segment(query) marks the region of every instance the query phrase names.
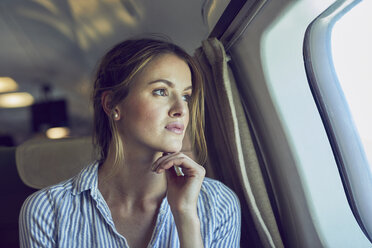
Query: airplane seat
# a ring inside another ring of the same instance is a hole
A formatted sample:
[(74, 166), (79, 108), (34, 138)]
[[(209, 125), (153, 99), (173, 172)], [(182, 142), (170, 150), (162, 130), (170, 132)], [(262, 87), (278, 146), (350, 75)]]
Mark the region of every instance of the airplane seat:
[(0, 213), (0, 247), (19, 247), (18, 219), (20, 210), (23, 203), (28, 196), (38, 190), (47, 186), (52, 185), (72, 177), (77, 174), (80, 170), (94, 160), (93, 146), (90, 138), (70, 138), (58, 140), (34, 139), (25, 142), (17, 147), (0, 147), (0, 166), (1, 170), (0, 177), (0, 187), (2, 199), (2, 205)]
[(6, 247), (10, 248), (15, 247), (19, 247), (18, 234), (18, 215), (23, 202), (27, 197), (29, 195), (36, 191), (36, 189), (30, 187), (23, 183), (17, 171), (15, 155), (16, 151), (16, 147), (0, 147), (0, 192), (2, 205), (0, 213), (0, 247)]
[(54, 140), (50, 139), (33, 139), (29, 140), (17, 147), (16, 152), (16, 162), (19, 175), (23, 182), (30, 187), (38, 189), (53, 185), (70, 178), (77, 174), (86, 166), (95, 161), (94, 149), (92, 143), (91, 137), (82, 137), (80, 138), (67, 138)]
[[(88, 165), (97, 159), (91, 137), (85, 137), (81, 138), (70, 138), (54, 140), (47, 140), (43, 139), (29, 140), (17, 147), (16, 152), (16, 162), (18, 173), (24, 184), (33, 188), (40, 189), (55, 184), (72, 177), (80, 172), (82, 168)], [(189, 137), (185, 135), (182, 152), (184, 153), (193, 159), (195, 158), (190, 142)]]
[[(2, 170), (0, 174), (0, 187), (2, 199), (2, 206), (0, 216), (0, 247), (19, 247), (18, 230), (18, 220), (19, 214), (22, 204), (27, 197), (31, 194), (42, 188), (55, 184), (68, 179), (79, 173), (82, 168), (93, 162), (96, 158), (92, 142), (91, 137), (84, 137), (82, 138), (70, 138), (54, 140), (44, 139), (31, 139), (16, 147), (0, 147), (0, 165)], [(182, 152), (194, 159), (194, 154), (191, 147), (189, 137), (185, 136)]]

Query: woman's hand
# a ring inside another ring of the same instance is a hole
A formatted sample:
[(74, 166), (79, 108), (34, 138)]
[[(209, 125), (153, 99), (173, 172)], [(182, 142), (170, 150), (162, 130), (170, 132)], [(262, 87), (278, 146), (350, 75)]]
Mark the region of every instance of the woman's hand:
[[(203, 243), (200, 230), (200, 221), (197, 212), (197, 202), (202, 183), (205, 176), (205, 169), (194, 161), (184, 154), (179, 152), (180, 153), (165, 154), (153, 164), (153, 171), (160, 173), (166, 173), (167, 177), (167, 198), (176, 224), (180, 242), (180, 247), (186, 248), (190, 247), (191, 248), (203, 247)], [(173, 167), (177, 166), (181, 168), (184, 175), (178, 175)]]
[[(205, 169), (183, 153), (179, 152), (177, 153), (165, 154), (156, 161), (153, 165), (153, 171), (160, 173), (166, 173), (167, 177), (167, 198), (173, 214), (196, 214), (197, 201), (200, 190), (205, 174)], [(174, 166), (177, 166), (181, 168), (184, 175), (182, 176), (178, 176), (175, 170)]]

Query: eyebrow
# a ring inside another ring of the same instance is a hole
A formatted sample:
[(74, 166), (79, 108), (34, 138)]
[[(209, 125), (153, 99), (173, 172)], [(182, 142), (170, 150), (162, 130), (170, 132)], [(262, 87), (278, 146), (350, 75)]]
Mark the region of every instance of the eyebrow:
[[(160, 83), (164, 83), (168, 85), (169, 87), (174, 88), (175, 84), (168, 80), (164, 79), (158, 79), (153, 81), (152, 81), (147, 84), (151, 85), (149, 84)], [(187, 87), (183, 90), (185, 91), (191, 89), (192, 89), (192, 85)]]

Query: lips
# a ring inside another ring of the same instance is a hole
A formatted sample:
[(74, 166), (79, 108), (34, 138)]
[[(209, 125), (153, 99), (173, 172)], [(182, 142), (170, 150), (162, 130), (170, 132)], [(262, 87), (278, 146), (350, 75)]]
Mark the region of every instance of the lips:
[(169, 131), (170, 131), (176, 134), (183, 134), (184, 129), (184, 125), (182, 123), (178, 122), (171, 122), (173, 123), (169, 123), (165, 128), (166, 129)]

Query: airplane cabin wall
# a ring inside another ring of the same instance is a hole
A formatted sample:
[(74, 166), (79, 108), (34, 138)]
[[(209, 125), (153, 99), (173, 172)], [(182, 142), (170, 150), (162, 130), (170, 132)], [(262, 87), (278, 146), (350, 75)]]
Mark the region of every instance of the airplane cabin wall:
[(280, 226), (284, 242), (287, 247), (371, 247), (370, 243), (359, 227), (350, 209), (330, 145), (307, 81), (303, 60), (302, 47), (306, 28), (315, 18), (335, 1), (331, 0), (323, 1), (303, 0), (301, 1), (268, 1), (261, 11), (248, 27), (243, 36), (229, 51), (242, 95), (249, 112), (255, 134), (264, 157), (266, 167), (271, 181), (279, 211)]

